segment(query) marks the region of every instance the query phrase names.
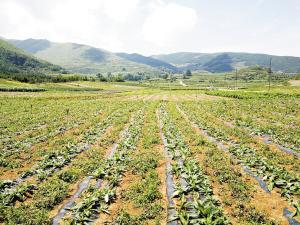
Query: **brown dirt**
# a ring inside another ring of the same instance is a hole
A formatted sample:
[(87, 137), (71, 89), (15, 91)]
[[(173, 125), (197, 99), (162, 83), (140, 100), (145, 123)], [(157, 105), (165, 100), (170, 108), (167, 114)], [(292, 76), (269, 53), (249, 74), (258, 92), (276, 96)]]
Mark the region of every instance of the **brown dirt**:
[(275, 220), (279, 222), (279, 224), (285, 225), (289, 225), (288, 221), (287, 220), (283, 215), (283, 209), (286, 207), (290, 209), (291, 209), (287, 201), (280, 197), (280, 194), (274, 191), (273, 190), (271, 194), (267, 194), (256, 185), (257, 190), (256, 191), (255, 196), (251, 199), (251, 203), (250, 204), (254, 206), (260, 211), (266, 212), (269, 217), (270, 218)]
[[(97, 148), (100, 154), (103, 154), (103, 158), (107, 158), (111, 150), (115, 144), (117, 138), (122, 138), (120, 132), (122, 132), (118, 129), (114, 129), (114, 126), (110, 126), (105, 132), (91, 149), (96, 148)], [(60, 209), (70, 198), (74, 194), (77, 189), (78, 184), (82, 181), (83, 177), (82, 178), (82, 179), (75, 184), (71, 185), (69, 190), (70, 190), (68, 198), (64, 199), (64, 201), (53, 209), (50, 213), (51, 216), (55, 216)], [(88, 157), (86, 152), (83, 152), (86, 154), (79, 155), (78, 159)], [(106, 141), (104, 144), (103, 140), (107, 140), (108, 139), (112, 141)], [(63, 169), (68, 169), (71, 165), (70, 165)], [(103, 188), (105, 185), (105, 181), (102, 186)], [(68, 215), (66, 214), (65, 218), (68, 218)], [(80, 201), (80, 198), (75, 201)], [(129, 125), (127, 124), (124, 126), (126, 127)], [(94, 182), (92, 179), (91, 184)]]
[(69, 190), (68, 197), (64, 199), (61, 203), (52, 210), (51, 210), (49, 214), (49, 218), (53, 218), (66, 203), (70, 200), (71, 196), (73, 196), (76, 192), (78, 188), (78, 186), (81, 182), (82, 181), (81, 179), (75, 183), (70, 185)]
[(123, 209), (127, 211), (130, 215), (138, 215), (142, 213), (141, 209), (137, 208), (133, 206), (132, 202), (124, 200), (122, 197), (122, 193), (129, 189), (130, 185), (135, 182), (137, 181), (138, 177), (137, 175), (130, 174), (128, 171), (124, 176), (118, 188), (117, 189), (117, 194), (116, 201), (112, 204), (110, 205), (109, 209), (110, 215), (101, 213), (99, 218), (96, 220), (94, 224), (104, 224), (105, 221), (113, 221), (118, 215), (119, 210)]
[[(82, 137), (83, 132), (91, 126), (91, 122), (87, 122), (74, 128), (72, 128), (68, 130), (61, 134), (55, 136), (45, 141), (33, 145), (28, 152), (21, 152), (19, 156), (18, 156), (21, 160), (20, 162), (22, 166), (18, 168), (12, 169), (6, 169), (0, 168), (0, 179), (7, 180), (13, 180), (17, 178), (21, 174), (25, 171), (31, 168), (37, 161), (42, 160), (42, 157), (36, 155), (38, 154), (36, 153), (38, 149), (42, 149), (46, 152), (48, 151), (50, 147), (49, 142), (55, 142), (55, 141), (63, 139), (68, 136), (75, 136), (76, 140), (80, 140)], [(104, 119), (106, 115), (105, 116), (102, 112), (99, 117), (99, 121), (103, 120)]]
[[(102, 136), (97, 142), (95, 145), (93, 145), (91, 149), (97, 148), (99, 153), (104, 155), (103, 158), (106, 158), (110, 151), (113, 146), (114, 145), (108, 145), (103, 143), (102, 140), (109, 138), (110, 139), (115, 139), (115, 138), (117, 135), (117, 131), (114, 130), (112, 125)], [(69, 189), (68, 197), (60, 204), (58, 205), (49, 213), (50, 217), (52, 217), (56, 215), (60, 209), (70, 198), (75, 193), (78, 188), (79, 183), (83, 181), (81, 180), (85, 178), (83, 176), (79, 181), (74, 184), (71, 185)], [(78, 160), (80, 160), (80, 158), (84, 158), (87, 157), (87, 153), (85, 151), (84, 153), (86, 154), (79, 155), (77, 159)], [(70, 165), (63, 169), (65, 170), (71, 167), (73, 165)]]
[(295, 160), (299, 162), (300, 164), (300, 158), (295, 157), (292, 155), (285, 153), (279, 149), (276, 145), (277, 144), (271, 143), (273, 144), (265, 144), (263, 138), (259, 136), (255, 136), (256, 139), (258, 143), (262, 145), (266, 145), (269, 146), (269, 149), (275, 152), (282, 157), (284, 157), (290, 159), (291, 161)]
[[(164, 207), (163, 218), (164, 218), (163, 221), (160, 221), (161, 225), (166, 225), (167, 223), (167, 215), (168, 203), (167, 196), (166, 177), (166, 167), (167, 159), (164, 157), (161, 157), (163, 158), (159, 161), (159, 165), (157, 169), (157, 172), (159, 176), (159, 178), (161, 182), (160, 188), (160, 192), (162, 195), (163, 209)], [(163, 156), (163, 146), (159, 146), (158, 150), (162, 156)]]
[[(130, 215), (139, 215), (143, 212), (141, 208), (136, 208), (131, 201), (126, 199), (122, 198), (122, 193), (127, 190), (128, 190), (130, 186), (134, 183), (138, 182), (141, 176), (131, 174), (130, 172), (127, 172), (121, 181), (120, 185), (117, 189), (117, 200), (109, 207), (110, 215), (105, 214), (101, 214), (98, 220), (96, 220), (95, 224), (104, 224), (105, 221), (113, 221), (117, 217), (117, 213), (122, 209), (126, 210)], [(167, 210), (166, 184), (165, 183), (166, 178), (165, 169), (165, 163), (166, 163), (165, 159), (159, 160), (159, 164), (156, 170), (157, 170), (161, 183), (160, 187), (160, 191), (162, 195), (162, 199), (163, 205), (165, 212), (163, 212), (163, 218), (166, 218)], [(161, 145), (157, 145), (153, 147), (153, 151), (159, 152), (160, 154), (164, 153)], [(137, 151), (141, 150), (142, 148), (139, 143), (136, 150)], [(166, 219), (165, 219), (160, 224), (166, 225)], [(150, 223), (151, 225), (151, 221), (147, 221)], [(146, 122), (145, 126), (148, 124)]]
[(292, 86), (300, 86), (300, 80), (290, 80), (289, 82), (291, 85)]

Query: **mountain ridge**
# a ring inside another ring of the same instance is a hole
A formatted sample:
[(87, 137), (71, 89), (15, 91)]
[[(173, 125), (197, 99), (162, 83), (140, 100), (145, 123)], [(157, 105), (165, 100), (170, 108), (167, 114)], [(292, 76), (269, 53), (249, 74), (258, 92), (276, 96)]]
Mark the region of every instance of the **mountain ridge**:
[(136, 73), (145, 72), (149, 74), (159, 74), (167, 71), (174, 72), (179, 72), (187, 70), (211, 72), (227, 72), (232, 70), (245, 68), (253, 66), (268, 67), (271, 57), (273, 62), (272, 69), (275, 71), (279, 71), (287, 73), (300, 73), (300, 57), (292, 56), (280, 56), (261, 53), (233, 52), (202, 53), (194, 52), (180, 52), (165, 54), (146, 56), (136, 53), (123, 53), (125, 52), (114, 53), (101, 48), (97, 48), (88, 45), (73, 43), (62, 43), (52, 42), (46, 39), (31, 39), (22, 40), (7, 40), (12, 44), (24, 50), (33, 54), (37, 57), (50, 62), (61, 66), (73, 72), (87, 74), (91, 74), (113, 72), (117, 72)]
[[(147, 71), (151, 73), (159, 73), (159, 69), (148, 65), (144, 63), (143, 64), (135, 62), (119, 56), (115, 53), (110, 52), (106, 50), (87, 45), (74, 43), (64, 43), (52, 42), (45, 39), (26, 39), (24, 40), (9, 40), (9, 42), (18, 47), (24, 50), (33, 54), (37, 57), (48, 61), (52, 63), (57, 64), (75, 73), (92, 74), (110, 72), (120, 72), (125, 70), (129, 73), (134, 72), (143, 72)], [(159, 60), (153, 59), (157, 61)]]
[[(292, 56), (279, 56), (260, 53), (229, 52), (209, 53), (183, 52), (179, 52), (177, 53), (166, 54), (158, 55), (152, 55), (152, 57), (161, 60), (165, 61), (173, 65), (178, 67), (183, 70), (187, 69), (214, 72), (227, 72), (227, 69), (221, 69), (219, 70), (215, 68), (216, 64), (223, 64), (224, 68), (232, 67), (232, 69), (236, 69), (245, 68), (253, 66), (269, 67), (270, 60), (272, 57), (272, 69), (275, 71), (279, 71), (289, 73), (300, 73), (300, 57)], [(231, 61), (225, 64), (222, 60), (220, 56), (227, 57)], [(214, 63), (212, 67), (207, 65)], [(218, 63), (218, 56), (221, 60)]]
[(115, 53), (119, 56), (126, 59), (139, 63), (145, 64), (153, 67), (160, 68), (164, 68), (169, 70), (173, 72), (178, 72), (178, 68), (172, 65), (161, 60), (156, 59), (151, 57), (142, 55), (137, 53), (125, 53), (121, 52), (123, 53)]
[(3, 78), (11, 78), (17, 80), (28, 82), (32, 82), (44, 80), (51, 80), (50, 74), (58, 74), (67, 72), (61, 67), (43, 60), (38, 59), (35, 57), (16, 47), (4, 40), (0, 38), (0, 76)]

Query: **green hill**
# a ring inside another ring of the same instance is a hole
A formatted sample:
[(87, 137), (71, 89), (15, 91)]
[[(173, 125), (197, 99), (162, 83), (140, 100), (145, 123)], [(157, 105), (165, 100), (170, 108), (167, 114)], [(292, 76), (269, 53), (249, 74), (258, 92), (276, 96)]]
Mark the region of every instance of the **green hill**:
[(18, 48), (20, 48), (24, 50), (33, 54), (43, 50), (49, 47), (50, 47), (50, 41), (43, 39), (27, 39), (23, 41), (17, 40), (9, 40), (9, 42)]
[(177, 72), (178, 70), (178, 68), (172, 65), (161, 60), (156, 59), (151, 57), (147, 57), (140, 54), (132, 53), (134, 54), (122, 53), (116, 53), (118, 56), (133, 62), (144, 64), (146, 65), (160, 69), (167, 69), (173, 72)]
[(251, 66), (255, 66), (268, 67), (269, 65), (270, 58), (272, 58), (272, 69), (275, 71), (279, 71), (289, 73), (296, 73), (300, 72), (300, 57), (284, 56), (279, 56), (263, 54), (241, 53), (234, 53), (230, 52), (222, 53), (195, 53), (182, 52), (178, 53), (175, 53), (163, 55), (155, 55), (151, 57), (164, 61), (185, 70), (188, 69), (202, 71), (202, 70), (212, 72), (226, 72), (231, 69), (240, 68), (246, 68)]
[(226, 52), (224, 53), (198, 53), (184, 52), (162, 55), (156, 55), (148, 57), (138, 54), (114, 53), (98, 48), (86, 45), (71, 43), (57, 43), (42, 39), (28, 39), (26, 40), (9, 40), (13, 45), (26, 51), (41, 59), (45, 60), (57, 65), (64, 67), (72, 72), (86, 74), (108, 73), (109, 72), (114, 73), (131, 74), (144, 73), (150, 75), (158, 75), (164, 70), (175, 72), (183, 70), (219, 72), (226, 72), (231, 71), (237, 68), (240, 69), (255, 66), (268, 67), (271, 57), (273, 61), (272, 67), (273, 71), (279, 71), (287, 73), (300, 73), (300, 57), (278, 56), (263, 54), (241, 53)]
[(46, 40), (29, 39), (25, 40), (9, 40), (12, 44), (29, 52), (33, 54), (37, 57), (46, 60), (50, 62), (61, 66), (73, 72), (85, 74), (91, 74), (111, 72), (123, 72), (125, 71), (129, 73), (134, 72), (141, 72), (158, 73), (159, 69), (146, 64), (138, 63), (119, 56), (118, 55), (108, 51), (90, 46), (73, 43), (60, 43), (50, 42)]
[(203, 66), (202, 66), (204, 70), (212, 72), (228, 72), (233, 70), (232, 64), (233, 62), (231, 57), (227, 54), (223, 54), (219, 55), (214, 58), (203, 64)]
[(65, 72), (63, 68), (47, 62), (45, 61), (39, 60), (20, 49), (3, 40), (0, 39), (0, 78), (8, 78), (21, 81), (28, 82), (38, 82), (44, 80), (52, 80), (50, 74), (56, 74)]

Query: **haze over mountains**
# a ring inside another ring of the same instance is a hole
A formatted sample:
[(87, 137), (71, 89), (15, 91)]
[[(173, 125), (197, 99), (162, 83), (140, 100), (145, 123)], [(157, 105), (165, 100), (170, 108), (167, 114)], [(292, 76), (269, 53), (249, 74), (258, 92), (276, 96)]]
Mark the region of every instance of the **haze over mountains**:
[(34, 57), (22, 50), (5, 41), (0, 39), (0, 76), (3, 78), (18, 76), (19, 80), (25, 81), (43, 78), (46, 79), (49, 77), (46, 75), (54, 74), (65, 73), (65, 70), (61, 67), (45, 61), (38, 59)]
[(19, 48), (23, 49), (37, 57), (48, 61), (61, 66), (73, 72), (87, 74), (93, 74), (107, 72), (121, 72), (124, 67), (127, 71), (134, 72), (144, 71), (155, 72), (159, 72), (154, 68), (144, 64), (139, 64), (132, 61), (127, 60), (115, 54), (105, 50), (85, 45), (73, 43), (59, 43), (51, 42), (47, 40), (33, 39), (22, 40), (7, 40), (12, 44)]
[(300, 72), (300, 57), (284, 56), (277, 56), (264, 54), (244, 53), (235, 53), (231, 52), (219, 53), (199, 53), (182, 52), (178, 53), (169, 54), (161, 55), (155, 55), (151, 57), (159, 59), (177, 66), (178, 68), (183, 69), (200, 70), (212, 72), (227, 72), (236, 69), (254, 66), (268, 67), (272, 57), (272, 69), (275, 71), (280, 71), (290, 73), (295, 73)]
[(276, 56), (264, 54), (240, 53), (227, 52), (225, 53), (200, 53), (182, 52), (167, 54), (148, 56), (144, 56), (139, 54), (117, 53), (110, 52), (106, 50), (86, 45), (74, 43), (58, 43), (43, 39), (28, 39), (24, 40), (7, 40), (16, 47), (22, 49), (38, 58), (63, 67), (70, 71), (75, 73), (90, 74), (113, 72), (126, 72), (130, 73), (145, 72), (151, 74), (159, 74), (162, 70), (166, 70), (174, 72), (183, 71), (189, 69), (193, 71), (222, 72), (232, 71), (236, 68), (244, 68), (252, 66), (258, 66), (267, 67), (271, 57), (273, 62), (272, 67), (274, 71), (280, 71), (290, 73), (295, 73), (300, 72), (300, 58), (288, 56)]

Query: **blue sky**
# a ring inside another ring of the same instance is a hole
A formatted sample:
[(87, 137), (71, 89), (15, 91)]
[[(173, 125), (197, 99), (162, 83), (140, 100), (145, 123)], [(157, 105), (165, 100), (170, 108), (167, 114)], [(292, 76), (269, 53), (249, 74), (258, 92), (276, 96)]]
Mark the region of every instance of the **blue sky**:
[(279, 55), (289, 55), (300, 56), (300, 0), (0, 0), (0, 36), (17, 39), (36, 38), (44, 38), (59, 42), (74, 42), (92, 45), (101, 48), (116, 52), (122, 51), (143, 53), (147, 55), (180, 51), (201, 52), (218, 52), (223, 51), (269, 53)]

